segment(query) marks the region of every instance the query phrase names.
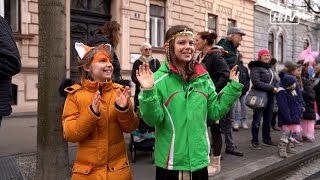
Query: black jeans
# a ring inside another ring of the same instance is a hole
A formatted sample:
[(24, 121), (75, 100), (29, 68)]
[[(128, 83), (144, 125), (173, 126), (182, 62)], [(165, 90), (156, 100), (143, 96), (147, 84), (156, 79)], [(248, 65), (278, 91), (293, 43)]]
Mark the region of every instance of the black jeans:
[(222, 143), (222, 139), (220, 129), (220, 124), (217, 124), (213, 122), (213, 123), (209, 125), (211, 130), (212, 139), (212, 143), (211, 148), (213, 148), (213, 155), (215, 156), (219, 156), (221, 155)]
[[(179, 170), (169, 170), (161, 168), (157, 166), (156, 169), (156, 180), (179, 180)], [(204, 168), (193, 172), (191, 172), (192, 180), (208, 180), (208, 174), (207, 167)]]
[(253, 116), (252, 127), (251, 126), (252, 134), (252, 138), (251, 143), (258, 144), (259, 142), (258, 133), (259, 135), (260, 122), (263, 117), (262, 134), (262, 138), (264, 143), (269, 143), (271, 140), (270, 131), (270, 127), (273, 114), (274, 99), (274, 95), (273, 94), (269, 94), (268, 96), (268, 100), (267, 105), (265, 109), (258, 110), (254, 110)]

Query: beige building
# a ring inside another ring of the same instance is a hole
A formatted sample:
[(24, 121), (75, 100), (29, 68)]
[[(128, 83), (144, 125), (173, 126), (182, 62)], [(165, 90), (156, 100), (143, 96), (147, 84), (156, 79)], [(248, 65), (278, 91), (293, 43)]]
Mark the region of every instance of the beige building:
[[(116, 20), (121, 26), (122, 39), (116, 51), (121, 63), (122, 70), (122, 74), (125, 79), (130, 79), (132, 64), (139, 56), (139, 48), (141, 43), (150, 42), (153, 46), (153, 54), (162, 61), (164, 60), (164, 51), (163, 47), (165, 30), (173, 25), (180, 24), (188, 25), (197, 32), (208, 30), (217, 32), (218, 39), (226, 35), (228, 27), (235, 26), (241, 27), (247, 34), (243, 40), (242, 45), (239, 49), (243, 55), (243, 59), (246, 63), (253, 59), (254, 45), (253, 37), (254, 9), (255, 0), (148, 0), (97, 0), (93, 1), (85, 0), (66, 0), (67, 4), (66, 10), (67, 14), (67, 43), (67, 63), (66, 76), (72, 78), (76, 77), (75, 68), (75, 52), (73, 48), (74, 42), (79, 41), (87, 43), (92, 36), (92, 32), (106, 21), (112, 20)], [(38, 23), (38, 0), (0, 0), (0, 14), (4, 16), (10, 23), (14, 32), (15, 39), (21, 54), (22, 66), (22, 72), (13, 77), (13, 83), (16, 85), (14, 91), (15, 97), (15, 105), (13, 105), (13, 112), (35, 112), (37, 109), (38, 88), (37, 90), (38, 72), (38, 32), (39, 28)]]

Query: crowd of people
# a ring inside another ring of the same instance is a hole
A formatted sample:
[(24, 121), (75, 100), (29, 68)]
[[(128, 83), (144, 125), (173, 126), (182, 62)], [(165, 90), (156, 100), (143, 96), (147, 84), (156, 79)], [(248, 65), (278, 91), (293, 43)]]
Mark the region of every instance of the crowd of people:
[[(155, 150), (156, 180), (182, 178), (200, 180), (216, 175), (221, 171), (221, 152), (223, 143), (221, 133), (224, 133), (225, 153), (237, 156), (245, 156), (237, 147), (232, 134), (241, 128), (246, 129), (251, 128), (251, 145), (253, 149), (258, 150), (263, 148), (259, 145), (278, 146), (280, 157), (286, 158), (288, 153), (296, 153), (295, 145), (303, 145), (302, 141), (313, 142), (320, 97), (320, 58), (313, 63), (303, 59), (289, 61), (284, 64), (285, 68), (278, 71), (276, 58), (272, 58), (269, 49), (261, 49), (257, 55), (257, 59), (249, 62), (248, 67), (243, 63), (242, 56), (238, 49), (246, 33), (236, 26), (228, 29), (227, 36), (216, 43), (217, 33), (205, 31), (195, 34), (190, 27), (183, 25), (175, 25), (168, 29), (165, 35), (165, 59), (160, 61), (152, 56), (152, 46), (148, 43), (141, 44), (140, 49), (141, 55), (133, 64), (131, 78), (135, 86), (134, 105), (130, 100), (130, 88), (114, 82), (121, 82), (120, 63), (114, 50), (118, 44), (121, 36), (119, 23), (111, 20), (98, 30), (88, 45), (76, 42), (75, 47), (79, 56), (79, 70), (82, 74), (79, 82), (64, 89), (69, 94), (66, 98), (63, 114), (63, 126), (65, 140), (79, 143), (76, 160), (73, 169), (73, 179), (94, 179), (98, 176), (102, 179), (132, 179), (123, 133), (129, 133), (139, 128), (139, 121), (155, 129)], [(252, 123), (248, 126), (246, 94), (253, 89), (266, 94), (266, 105), (262, 108), (252, 107), (253, 111)], [(281, 137), (279, 141), (271, 140), (270, 130), (281, 130)], [(259, 142), (259, 130), (262, 118), (262, 143)]]
[[(232, 134), (241, 128), (249, 130), (247, 112), (248, 107), (253, 109), (251, 128), (251, 147), (255, 150), (261, 149), (262, 145), (279, 147), (279, 157), (286, 158), (291, 153), (297, 153), (295, 146), (315, 141), (315, 130), (318, 124), (320, 107), (320, 55), (311, 58), (300, 55), (298, 59), (285, 62), (283, 70), (276, 67), (278, 63), (267, 48), (259, 50), (256, 60), (250, 61), (247, 68), (238, 49), (246, 33), (236, 26), (227, 30), (227, 36), (222, 38), (216, 43), (217, 36), (215, 32), (202, 31), (195, 34), (190, 27), (183, 25), (175, 25), (168, 29), (165, 35), (165, 58), (161, 61), (153, 57), (151, 44), (143, 43), (140, 47), (141, 56), (133, 63), (131, 78), (135, 85), (134, 104), (130, 99), (130, 84), (121, 85), (122, 80), (120, 62), (115, 51), (121, 39), (120, 26), (116, 21), (109, 21), (97, 30), (87, 45), (79, 42), (74, 45), (78, 55), (78, 65), (81, 76), (79, 82), (65, 88), (66, 96), (62, 118), (64, 137), (67, 141), (79, 143), (75, 163), (72, 170), (72, 179), (132, 179), (132, 176), (123, 133), (130, 133), (138, 128), (142, 123), (155, 129), (155, 150), (156, 180), (184, 179), (204, 180), (216, 175), (221, 171), (222, 132), (224, 135), (225, 153), (237, 156), (245, 156), (238, 150)], [(18, 49), (13, 39), (11, 29), (0, 15), (1, 42), (0, 57), (0, 86), (0, 126), (2, 117), (11, 114), (11, 77), (20, 71), (21, 63)], [(266, 104), (262, 107), (247, 105), (247, 93), (253, 90), (258, 91)], [(282, 132), (279, 141), (272, 140), (270, 134), (272, 130)], [(259, 142), (259, 131), (262, 118), (262, 143)]]

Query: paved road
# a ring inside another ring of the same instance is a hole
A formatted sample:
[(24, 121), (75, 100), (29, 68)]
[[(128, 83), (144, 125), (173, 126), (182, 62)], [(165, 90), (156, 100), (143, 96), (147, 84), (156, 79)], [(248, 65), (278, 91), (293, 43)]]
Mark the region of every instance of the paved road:
[[(5, 118), (2, 123), (0, 130), (0, 158), (13, 155), (24, 154), (36, 152), (36, 138), (37, 118), (34, 116), (26, 116), (22, 117), (15, 117)], [(155, 177), (155, 168), (151, 160), (150, 154), (142, 152), (137, 152), (136, 163), (131, 163), (134, 179), (144, 180), (148, 180), (152, 177)], [(72, 165), (75, 157), (76, 149), (76, 144), (69, 143), (69, 148), (70, 162)], [(129, 141), (129, 134), (126, 134), (126, 140)]]
[(1, 125), (0, 132), (0, 157), (19, 154), (24, 153), (28, 153), (35, 152), (36, 150), (36, 130), (37, 122), (36, 117), (32, 116), (26, 116), (24, 117), (16, 117), (4, 118)]

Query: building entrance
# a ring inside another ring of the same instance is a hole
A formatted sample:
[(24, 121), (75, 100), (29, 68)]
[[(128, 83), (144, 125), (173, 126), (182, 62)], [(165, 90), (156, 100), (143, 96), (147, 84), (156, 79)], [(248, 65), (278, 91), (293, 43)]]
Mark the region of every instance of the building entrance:
[(70, 47), (71, 45), (70, 62), (70, 78), (73, 80), (79, 80), (79, 74), (77, 66), (77, 60), (78, 60), (76, 51), (74, 47), (75, 42), (82, 42), (86, 44), (90, 41), (96, 29), (102, 26), (106, 21), (110, 21), (111, 18), (110, 11), (111, 0), (71, 0), (71, 40)]

